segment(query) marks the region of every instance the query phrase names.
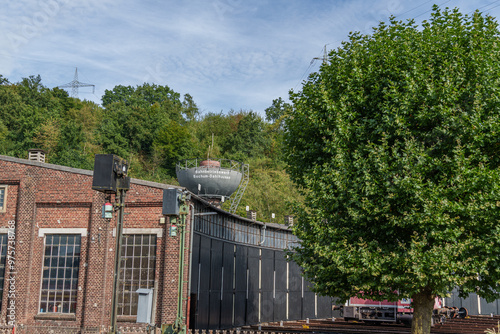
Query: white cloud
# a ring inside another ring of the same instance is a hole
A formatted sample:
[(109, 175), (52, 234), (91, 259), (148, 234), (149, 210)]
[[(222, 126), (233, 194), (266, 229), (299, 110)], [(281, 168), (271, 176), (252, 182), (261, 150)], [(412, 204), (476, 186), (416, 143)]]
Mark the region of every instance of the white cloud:
[[(338, 47), (351, 31), (371, 32), (370, 28), (387, 19), (391, 14), (400, 19), (418, 17), (417, 22), (428, 17), (433, 1), (388, 0), (375, 2), (366, 0), (341, 1), (269, 0), (248, 1), (238, 0), (188, 0), (184, 1), (140, 0), (23, 0), (5, 2), (0, 12), (0, 74), (15, 82), (26, 76), (41, 74), (45, 86), (52, 87), (70, 82), (73, 78), (74, 68), (79, 67), (80, 81), (96, 84), (95, 96), (82, 89), (79, 97), (99, 102), (104, 91), (118, 85), (139, 85), (146, 81), (168, 86), (182, 94), (189, 93), (202, 110), (215, 112), (232, 109), (252, 109), (261, 113), (278, 97), (287, 98), (289, 89), (296, 89), (311, 70), (318, 70), (318, 63), (309, 64), (313, 57), (321, 57), (323, 47), (326, 43), (329, 49)], [(443, 6), (460, 7), (466, 13), (480, 7), (494, 15), (500, 12), (500, 7), (490, 6), (486, 0), (476, 1), (473, 5), (464, 0), (442, 0)]]

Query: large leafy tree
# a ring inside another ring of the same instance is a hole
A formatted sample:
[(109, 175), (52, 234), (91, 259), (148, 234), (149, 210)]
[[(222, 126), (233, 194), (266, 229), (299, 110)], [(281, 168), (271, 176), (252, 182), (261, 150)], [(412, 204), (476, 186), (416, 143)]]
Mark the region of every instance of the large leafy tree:
[[(133, 170), (137, 177), (154, 177), (156, 181), (158, 174), (171, 176), (175, 176), (175, 163), (179, 156), (185, 153), (189, 156), (193, 146), (193, 137), (188, 130), (188, 123), (195, 120), (198, 114), (198, 109), (191, 96), (186, 94), (183, 101), (180, 100), (180, 94), (165, 86), (145, 83), (136, 87), (118, 85), (112, 90), (106, 90), (102, 99), (105, 109), (104, 116), (105, 120), (97, 129), (97, 142), (107, 152), (117, 154), (125, 158), (132, 159), (136, 166)], [(156, 167), (147, 166), (151, 160)]]
[(289, 170), (294, 181), (303, 188), (306, 205), (297, 209), (300, 218), (293, 230), (302, 241), (292, 256), (304, 269), (305, 274), (318, 292), (346, 299), (352, 296), (394, 300), (405, 297), (413, 298), (414, 314), (412, 333), (429, 333), (434, 296), (443, 296), (458, 285), (463, 296), (473, 291), (490, 300), (498, 297), (500, 274), (500, 48), (499, 31), (495, 20), (478, 12), (464, 16), (457, 10), (443, 10), (435, 6), (430, 19), (418, 27), (413, 21), (382, 23), (369, 35), (354, 33), (337, 49), (330, 52), (327, 63), (304, 84), (302, 91), (291, 94), (294, 109), (287, 121), (286, 144)]
[[(66, 140), (72, 141), (70, 146), (79, 154), (82, 145), (76, 147), (78, 140), (73, 139), (65, 130), (65, 120), (74, 120), (73, 114), (79, 113), (83, 105), (68, 97), (67, 93), (57, 88), (53, 90), (47, 88), (42, 85), (40, 76), (31, 76), (15, 84), (9, 84), (5, 78), (0, 86), (0, 144), (0, 153), (22, 157), (26, 157), (28, 149), (36, 147), (44, 149), (50, 154), (48, 160), (55, 163), (64, 163), (64, 159), (60, 159), (67, 146)], [(73, 166), (78, 167), (90, 165), (82, 159), (80, 164)], [(73, 131), (76, 135), (79, 131)]]

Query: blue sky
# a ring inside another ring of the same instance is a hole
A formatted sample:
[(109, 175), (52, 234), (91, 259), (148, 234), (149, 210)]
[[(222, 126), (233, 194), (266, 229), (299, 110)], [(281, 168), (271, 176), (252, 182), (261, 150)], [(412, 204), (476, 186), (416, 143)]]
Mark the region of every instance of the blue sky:
[(106, 89), (110, 90), (117, 85), (137, 86), (147, 82), (168, 86), (182, 95), (189, 93), (203, 113), (244, 109), (255, 111), (262, 115), (273, 99), (280, 97), (287, 99), (290, 88), (298, 91), (309, 73), (318, 70), (320, 61), (311, 62), (313, 58), (322, 56), (324, 45), (329, 49), (337, 48), (350, 31), (370, 32), (370, 28), (394, 15), (399, 19), (416, 18), (417, 22), (428, 18), (434, 2), (442, 7), (460, 8), (463, 14), (478, 9), (496, 17), (500, 17), (500, 0), (471, 1), (461, 0), (395, 0), (379, 1), (357, 0), (273, 0), (207, 0), (203, 1), (139, 0), (8, 0), (0, 3), (0, 73), (12, 82), (18, 82), (24, 77), (41, 74), (43, 85), (51, 88), (71, 81), (78, 66), (79, 81), (96, 85), (94, 94), (91, 88), (79, 89), (79, 97), (99, 103)]

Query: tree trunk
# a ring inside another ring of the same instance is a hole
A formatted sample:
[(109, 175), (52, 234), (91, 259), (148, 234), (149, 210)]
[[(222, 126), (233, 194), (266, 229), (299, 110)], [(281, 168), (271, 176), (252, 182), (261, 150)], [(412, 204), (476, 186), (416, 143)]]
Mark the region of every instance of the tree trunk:
[(413, 307), (414, 309), (412, 323), (412, 334), (430, 334), (432, 313), (434, 305), (434, 299), (435, 297), (428, 288), (423, 288), (420, 292), (416, 294), (412, 297), (413, 301)]

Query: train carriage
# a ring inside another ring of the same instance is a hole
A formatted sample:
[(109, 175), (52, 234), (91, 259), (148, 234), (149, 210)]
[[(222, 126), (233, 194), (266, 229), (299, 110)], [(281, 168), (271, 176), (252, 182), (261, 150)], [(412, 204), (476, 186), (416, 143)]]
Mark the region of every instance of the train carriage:
[[(392, 302), (386, 300), (378, 301), (356, 297), (351, 297), (344, 306), (336, 307), (334, 309), (340, 309), (342, 315), (346, 321), (352, 320), (377, 323), (386, 322), (390, 322), (401, 323), (410, 326), (412, 321), (413, 309), (411, 306), (411, 299), (402, 299)], [(434, 306), (433, 317), (433, 323), (442, 322), (447, 318), (453, 318), (458, 317), (465, 318), (468, 314), (467, 308), (448, 307), (444, 306), (442, 298), (436, 297)]]

